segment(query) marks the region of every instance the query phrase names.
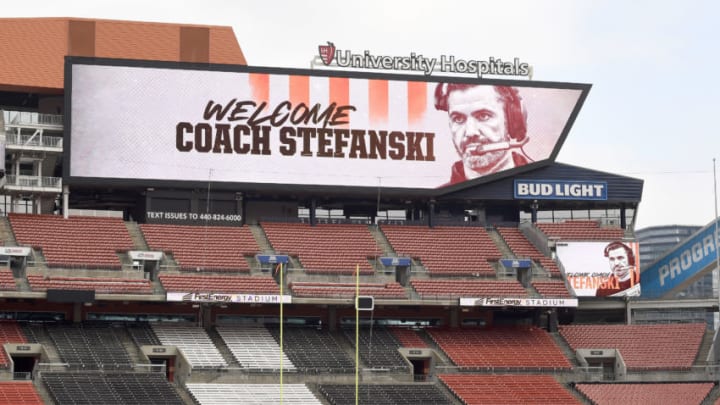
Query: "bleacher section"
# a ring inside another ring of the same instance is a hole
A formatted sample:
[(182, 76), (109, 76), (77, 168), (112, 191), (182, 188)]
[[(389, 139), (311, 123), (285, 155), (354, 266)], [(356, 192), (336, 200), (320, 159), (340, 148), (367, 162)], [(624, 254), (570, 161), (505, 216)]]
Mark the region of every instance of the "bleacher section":
[(631, 404), (647, 404), (678, 405), (701, 404), (715, 385), (710, 382), (705, 383), (654, 383), (640, 384), (636, 383), (620, 384), (577, 384), (576, 388), (594, 403), (598, 405)]
[(11, 269), (0, 269), (0, 290), (16, 290), (16, 285)]
[[(356, 293), (356, 283), (334, 283), (312, 282), (294, 282), (289, 284), (294, 296), (300, 297), (327, 298), (353, 298)], [(406, 299), (407, 297), (405, 290), (398, 282), (391, 283), (360, 283), (360, 295), (368, 296), (372, 296), (378, 299)]]
[[(512, 404), (547, 404), (560, 405), (581, 403), (572, 394), (550, 375), (512, 375), (508, 374), (496, 375), (448, 374), (441, 374), (440, 379), (464, 404), (491, 404), (495, 405)], [(622, 401), (621, 403), (634, 403)]]
[(542, 281), (536, 281), (532, 282), (532, 286), (536, 289), (541, 296), (545, 298), (571, 298), (572, 296), (569, 292), (564, 282), (560, 281), (550, 281), (546, 282)]
[[(285, 327), (283, 333), (283, 346), (285, 353), (299, 371), (310, 373), (351, 373), (355, 367), (355, 363), (346, 353), (334, 335), (326, 331), (319, 330), (315, 328), (299, 327)], [(279, 328), (274, 327), (269, 329), (276, 341), (279, 342)]]
[[(439, 388), (434, 385), (428, 384), (379, 384), (371, 385), (363, 384), (358, 387), (358, 395), (359, 403), (363, 404), (384, 405), (437, 405), (452, 404), (453, 402), (442, 393)], [(327, 400), (331, 405), (350, 405), (355, 404), (355, 386), (351, 384), (322, 384), (318, 387), (320, 392)]]
[(129, 404), (146, 405), (184, 405), (183, 401), (175, 390), (162, 373), (54, 373), (46, 372), (41, 374), (42, 379), (56, 405), (75, 404), (82, 404), (125, 405)]
[(87, 323), (87, 324), (48, 326), (46, 329), (55, 346), (62, 360), (72, 367), (92, 370), (97, 369), (132, 369), (131, 361), (118, 334), (125, 334), (125, 329), (106, 324)]
[[(371, 329), (360, 329), (359, 333), (360, 345), (358, 352), (365, 365), (370, 368), (381, 369), (385, 369), (393, 371), (407, 371), (409, 367), (404, 357), (400, 354), (398, 350), (401, 346), (389, 330), (379, 327)], [(351, 329), (344, 329), (343, 332), (352, 345), (355, 346), (355, 328)]]
[(495, 227), (517, 258), (528, 258), (540, 263), (543, 268), (553, 277), (560, 277), (561, 273), (558, 266), (552, 259), (545, 256), (528, 240), (518, 228), (504, 227)]
[(502, 369), (567, 370), (571, 369), (571, 365), (560, 349), (554, 342), (549, 334), (541, 329), (529, 326), (519, 327), (496, 327), (488, 329), (455, 329), (429, 330), (430, 336), (457, 366), (468, 369)]
[(683, 323), (681, 324), (642, 325), (566, 325), (560, 326), (560, 333), (573, 350), (582, 349), (618, 349), (628, 369), (683, 369), (692, 366), (696, 356), (705, 331), (705, 324), (699, 323)]
[(354, 274), (356, 268), (359, 264), (361, 274), (373, 274), (374, 270), (367, 258), (381, 256), (381, 252), (366, 225), (344, 224), (318, 224), (314, 226), (301, 223), (285, 223), (263, 222), (262, 226), (268, 239), (276, 252), (298, 257), (306, 273), (325, 274)]
[(0, 384), (0, 405), (43, 405), (44, 403), (31, 382), (19, 381), (2, 381)]
[(537, 222), (536, 227), (549, 238), (564, 240), (571, 240), (575, 241), (588, 240), (609, 240), (622, 239), (625, 233), (623, 229), (618, 227), (601, 227), (597, 221), (591, 220), (569, 220), (564, 222), (552, 223)]
[(229, 276), (215, 275), (190, 275), (160, 274), (159, 279), (164, 289), (169, 292), (177, 292), (218, 293), (274, 294), (279, 294), (279, 287), (275, 281), (269, 276)]
[[(229, 349), (235, 359), (239, 363), (241, 367), (250, 371), (279, 371), (281, 367), (280, 362), (280, 347), (278, 343), (264, 326), (217, 326), (216, 330)], [(294, 371), (297, 369), (284, 352), (283, 354), (282, 369), (289, 371)]]
[(6, 343), (26, 343), (27, 340), (20, 327), (15, 321), (0, 321), (0, 368), (6, 368), (9, 364), (5, 351), (2, 346)]
[(153, 290), (151, 281), (143, 279), (104, 278), (86, 277), (68, 277), (56, 276), (28, 275), (27, 279), (32, 291), (45, 291), (49, 289), (91, 290), (93, 290), (97, 293), (116, 293), (139, 294), (152, 294)]
[(253, 256), (258, 253), (260, 249), (251, 232), (249, 227), (195, 226), (156, 224), (141, 224), (140, 227), (149, 247), (153, 250), (159, 250), (172, 253), (181, 270), (188, 271), (228, 271), (247, 272), (251, 271), (244, 255)]
[(152, 345), (154, 346), (163, 345), (154, 333), (149, 323), (145, 322), (134, 324), (128, 326), (127, 329), (132, 339), (138, 347), (146, 345)]
[(413, 330), (405, 328), (391, 328), (390, 330), (393, 334), (397, 341), (400, 343), (401, 347), (412, 348), (423, 348), (428, 347), (427, 343)]
[(282, 402), (281, 399), (281, 388), (279, 384), (207, 384), (191, 383), (186, 385), (192, 396), (199, 405), (230, 405), (241, 404), (245, 405), (290, 404), (322, 404), (304, 384), (283, 384), (282, 389)]
[(705, 331), (705, 325), (700, 323), (685, 323), (687, 324), (627, 325), (561, 325), (559, 331), (573, 350), (582, 349), (618, 349), (626, 365), (629, 370), (656, 369), (683, 369), (691, 367), (696, 356)]
[(496, 262), (502, 257), (501, 253), (484, 228), (480, 227), (461, 227), (439, 226), (432, 228), (421, 226), (382, 225), (381, 229), (397, 254), (401, 256), (409, 256), (420, 259), (423, 265), (432, 276), (450, 276), (495, 275), (495, 271), (490, 262)]
[(185, 325), (157, 323), (150, 323), (151, 327), (153, 331), (162, 345), (175, 346), (180, 349), (193, 368), (216, 368), (227, 367), (227, 363), (211, 340), (206, 331), (200, 327)]
[(509, 297), (518, 298), (529, 297), (526, 291), (518, 281), (453, 280), (432, 279), (434, 280), (412, 280), (411, 285), (422, 298), (427, 299), (455, 298), (464, 297)]
[(65, 219), (61, 216), (49, 215), (11, 214), (7, 215), (18, 244), (22, 245), (31, 246), (35, 249), (41, 249), (48, 266), (52, 267), (120, 269), (122, 264), (116, 252), (123, 252), (133, 249), (133, 243), (122, 218), (86, 217), (79, 216)]

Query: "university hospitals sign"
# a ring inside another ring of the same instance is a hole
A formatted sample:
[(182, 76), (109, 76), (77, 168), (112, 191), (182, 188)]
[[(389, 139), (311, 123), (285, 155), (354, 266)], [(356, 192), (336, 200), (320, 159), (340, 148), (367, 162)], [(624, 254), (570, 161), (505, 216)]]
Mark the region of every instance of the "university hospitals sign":
[(532, 66), (515, 58), (511, 61), (504, 61), (499, 58), (490, 57), (486, 60), (467, 59), (457, 58), (451, 55), (441, 55), (437, 57), (429, 57), (412, 52), (408, 55), (400, 56), (378, 55), (365, 50), (361, 53), (354, 53), (349, 50), (338, 50), (332, 42), (327, 42), (327, 45), (319, 45), (318, 50), (319, 56), (324, 66), (334, 66), (338, 67), (377, 70), (387, 70), (420, 72), (427, 76), (437, 73), (468, 74), (481, 78), (485, 75), (516, 76), (532, 77)]

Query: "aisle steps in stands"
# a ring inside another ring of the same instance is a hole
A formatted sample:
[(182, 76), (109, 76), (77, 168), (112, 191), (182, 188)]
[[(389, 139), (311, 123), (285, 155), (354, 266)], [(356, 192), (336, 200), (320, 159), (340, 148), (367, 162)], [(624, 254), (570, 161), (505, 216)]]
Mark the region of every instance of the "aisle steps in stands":
[(143, 250), (147, 251), (150, 250), (146, 240), (145, 239), (140, 228), (136, 222), (132, 221), (125, 221), (126, 228), (127, 228), (132, 241), (135, 248), (139, 250)]
[(254, 238), (260, 249), (260, 251), (266, 254), (272, 254), (276, 253), (270, 243), (269, 239), (260, 225), (254, 224), (256, 225), (249, 225), (249, 228)]
[(575, 352), (569, 345), (565, 339), (561, 336), (559, 332), (548, 332), (548, 333), (554, 341), (558, 348), (562, 351), (565, 356), (571, 363), (573, 367), (580, 366), (580, 362), (578, 360)]
[(144, 359), (140, 349), (135, 343), (130, 334), (127, 330), (127, 328), (121, 328), (125, 331), (122, 333), (117, 333), (118, 338), (129, 357), (133, 366), (137, 364), (147, 364), (147, 360)]
[(375, 225), (368, 225), (368, 229), (378, 245), (384, 253), (386, 255), (395, 255), (396, 253), (389, 242), (385, 235), (379, 227)]
[(712, 346), (715, 332), (711, 329), (707, 329), (704, 335), (698, 350), (697, 356), (693, 364), (699, 365), (703, 365), (707, 363), (710, 359), (707, 357), (711, 357), (710, 350)]
[(210, 328), (207, 328), (206, 331), (211, 340), (220, 353), (221, 355), (228, 365), (228, 367), (240, 367), (240, 365), (234, 357), (222, 338), (214, 327)]
[(24, 333), (29, 342), (31, 343), (35, 342), (42, 345), (44, 351), (48, 358), (42, 358), (40, 362), (53, 363), (59, 363), (63, 362), (55, 346), (43, 324), (23, 324), (22, 327)]
[(494, 242), (500, 251), (503, 258), (516, 258), (515, 254), (512, 251), (509, 246), (505, 241), (500, 234), (496, 229), (492, 228), (493, 229), (488, 229), (488, 233), (490, 237)]
[(0, 237), (3, 242), (5, 246), (17, 246), (17, 242), (8, 219), (5, 215), (0, 218)]

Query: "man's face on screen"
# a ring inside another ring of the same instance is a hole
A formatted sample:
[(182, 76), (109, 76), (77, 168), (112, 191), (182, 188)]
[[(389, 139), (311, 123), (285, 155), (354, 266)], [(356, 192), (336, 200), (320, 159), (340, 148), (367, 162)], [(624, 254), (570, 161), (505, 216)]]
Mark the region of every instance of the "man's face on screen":
[(485, 145), (490, 145), (508, 140), (503, 102), (492, 86), (476, 86), (465, 89), (458, 89), (451, 92), (448, 97), (448, 110), (450, 127), (454, 145), (463, 162), (466, 177), (470, 179), (492, 173), (497, 166), (506, 156), (510, 152), (506, 150), (488, 151), (484, 152), (480, 150)]

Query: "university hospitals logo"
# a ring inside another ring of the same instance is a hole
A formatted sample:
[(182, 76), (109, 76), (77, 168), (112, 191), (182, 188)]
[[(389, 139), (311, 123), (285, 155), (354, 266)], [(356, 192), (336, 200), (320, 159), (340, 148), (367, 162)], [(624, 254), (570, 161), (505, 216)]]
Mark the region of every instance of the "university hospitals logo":
[(322, 60), (325, 65), (330, 65), (335, 57), (335, 49), (334, 43), (328, 41), (327, 44), (329, 45), (319, 45), (318, 47), (320, 56)]

